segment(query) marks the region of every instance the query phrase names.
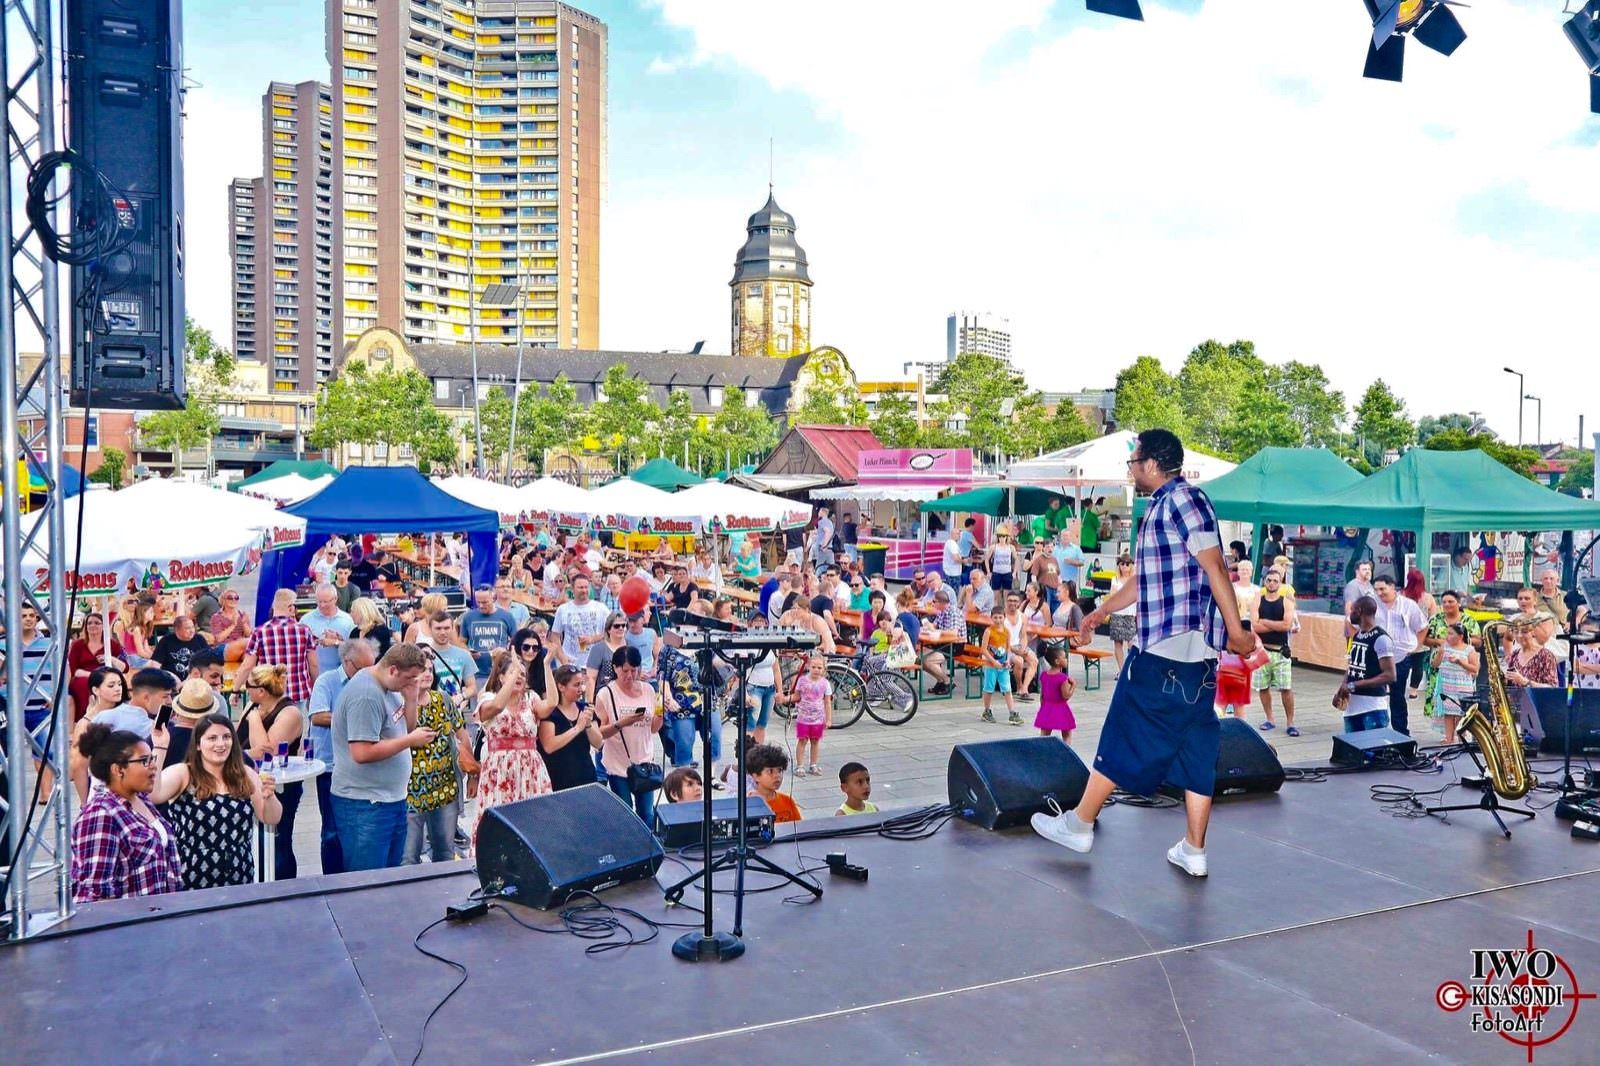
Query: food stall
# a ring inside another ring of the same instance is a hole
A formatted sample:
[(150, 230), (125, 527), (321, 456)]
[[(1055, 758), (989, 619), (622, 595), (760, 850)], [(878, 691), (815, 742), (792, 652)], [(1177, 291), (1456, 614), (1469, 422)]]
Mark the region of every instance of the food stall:
[(940, 565), (944, 539), (952, 532), (946, 527), (936, 536), (926, 536), (928, 526), (917, 510), (918, 505), (938, 498), (942, 492), (966, 490), (974, 485), (973, 457), (970, 449), (863, 449), (856, 454), (856, 483), (810, 490), (813, 501), (835, 503), (838, 522), (856, 517), (858, 546), (868, 545), (862, 556), (873, 566), (877, 561), (868, 557), (881, 553), (883, 574), (891, 580), (907, 580), (915, 570)]

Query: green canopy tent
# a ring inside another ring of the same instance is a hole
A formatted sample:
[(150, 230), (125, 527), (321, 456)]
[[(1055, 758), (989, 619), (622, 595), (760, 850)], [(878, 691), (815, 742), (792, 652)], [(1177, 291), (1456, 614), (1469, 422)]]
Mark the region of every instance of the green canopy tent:
[(336, 477), (341, 473), (338, 468), (322, 460), (280, 460), (271, 464), (259, 472), (247, 478), (231, 483), (229, 487), (230, 491), (237, 491), (242, 487), (248, 486), (292, 474), (297, 474), (310, 480), (314, 480), (325, 475)]
[[(1229, 472), (1201, 484), (1220, 519), (1250, 523), (1254, 526), (1252, 557), (1259, 557), (1267, 521), (1264, 511), (1269, 505), (1286, 501), (1309, 502), (1319, 501), (1362, 481), (1364, 477), (1327, 449), (1268, 447), (1260, 450)], [(1135, 500), (1134, 516), (1141, 518), (1148, 504), (1147, 496)]]
[(1559, 531), (1600, 529), (1600, 502), (1582, 500), (1547, 489), (1507, 468), (1479, 449), (1455, 452), (1412, 449), (1393, 464), (1344, 489), (1316, 498), (1296, 497), (1264, 502), (1258, 510), (1259, 521), (1405, 530), (1416, 533), (1420, 556), (1425, 560), (1432, 533), (1472, 531)]
[(1046, 512), (1050, 499), (1060, 500), (1070, 509), (1073, 499), (1058, 492), (1033, 486), (1011, 486), (989, 485), (919, 504), (919, 511), (925, 512), (982, 514), (993, 517), (1015, 514), (1040, 514)]
[(633, 480), (661, 490), (669, 492), (703, 483), (704, 479), (685, 469), (666, 458), (657, 458), (649, 461), (627, 476)]

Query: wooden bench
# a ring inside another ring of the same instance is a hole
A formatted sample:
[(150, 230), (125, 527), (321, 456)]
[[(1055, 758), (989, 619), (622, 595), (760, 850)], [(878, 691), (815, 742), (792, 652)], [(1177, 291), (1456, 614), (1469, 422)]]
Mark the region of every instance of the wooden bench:
[(969, 700), (976, 698), (973, 688), (975, 678), (981, 685), (982, 671), (985, 665), (982, 658), (982, 650), (978, 645), (969, 643), (963, 645), (961, 651), (953, 657), (953, 666), (964, 670), (964, 686), (965, 698)]
[[(1101, 687), (1102, 679), (1100, 661), (1113, 656), (1113, 651), (1091, 647), (1073, 648), (1070, 654), (1079, 656), (1083, 659), (1084, 669), (1085, 691), (1095, 690)], [(1093, 684), (1090, 683), (1090, 667), (1093, 667)]]

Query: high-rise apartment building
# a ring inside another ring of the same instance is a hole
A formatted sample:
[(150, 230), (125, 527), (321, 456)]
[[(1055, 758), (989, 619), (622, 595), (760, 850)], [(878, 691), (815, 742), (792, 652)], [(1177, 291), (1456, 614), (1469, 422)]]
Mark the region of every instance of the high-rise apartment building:
[[(334, 102), (333, 151), (340, 194), (333, 210), (343, 312), (342, 343), (379, 324), (398, 330), (409, 343), (481, 341), (583, 349), (598, 348), (600, 203), (605, 175), (607, 63), (607, 27), (592, 15), (550, 0), (329, 0), (327, 27)], [(481, 306), (482, 291), (491, 284), (513, 284), (523, 293), (514, 306)]]
[(262, 179), (234, 179), (230, 184), (230, 237), (233, 266), (234, 354), (267, 363), (269, 388), (280, 392), (309, 391), (332, 376), (335, 345), (343, 346), (338, 324), (342, 308), (336, 298), (331, 90), (325, 83), (310, 81), (294, 84), (271, 82), (262, 99)]
[(1009, 320), (986, 312), (957, 311), (947, 317), (947, 360), (954, 360), (958, 354), (977, 353), (993, 357), (1011, 367), (1011, 337)]
[(262, 184), (261, 179), (235, 178), (229, 184), (229, 238), (230, 242), (232, 310), (232, 349), (237, 358), (258, 359), (256, 328), (257, 278), (256, 271), (256, 205)]

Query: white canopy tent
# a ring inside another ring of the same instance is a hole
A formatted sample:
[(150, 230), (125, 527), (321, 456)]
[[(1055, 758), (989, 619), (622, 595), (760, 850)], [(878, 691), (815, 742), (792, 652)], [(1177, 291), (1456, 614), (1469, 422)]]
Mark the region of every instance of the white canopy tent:
[(671, 498), (676, 505), (686, 508), (697, 515), (706, 526), (719, 526), (725, 533), (756, 532), (771, 532), (804, 527), (810, 521), (810, 509), (804, 504), (720, 482), (708, 481), (673, 494)]
[(501, 528), (514, 528), (524, 521), (528, 510), (527, 503), (520, 491), (514, 487), (475, 477), (455, 475), (449, 477), (431, 479), (437, 487), (451, 496), (473, 505), (498, 512)]
[(586, 504), (592, 523), (600, 529), (630, 533), (681, 535), (699, 533), (701, 520), (692, 507), (683, 505), (681, 494), (668, 493), (624, 476), (588, 493)]
[[(158, 580), (165, 590), (224, 581), (254, 571), (264, 551), (304, 542), (306, 520), (220, 490), (182, 482), (150, 482), (117, 492), (83, 493), (64, 502), (65, 558), (78, 558), (77, 571), (66, 576), (82, 595), (112, 595), (122, 590), (130, 578), (143, 588)], [(30, 550), (23, 559), (24, 579), (38, 595), (46, 595), (47, 569), (42, 556)], [(29, 516), (24, 525), (25, 537), (43, 516)], [(81, 508), (83, 537), (80, 547), (77, 535)]]
[(280, 477), (242, 487), (237, 494), (271, 500), (280, 504), (293, 504), (314, 496), (334, 480), (332, 475), (323, 475), (315, 479), (308, 479), (296, 473), (290, 473)]
[[(1122, 430), (1032, 459), (1015, 462), (1006, 470), (1007, 483), (1120, 492), (1129, 484), (1127, 462), (1136, 447), (1137, 434)], [(1182, 476), (1192, 482), (1200, 482), (1220, 476), (1234, 469), (1236, 464), (1187, 448)]]
[(590, 512), (589, 492), (575, 485), (550, 477), (542, 477), (515, 490), (523, 504), (523, 510), (531, 520), (551, 522), (563, 528), (578, 529), (583, 527)]

